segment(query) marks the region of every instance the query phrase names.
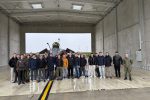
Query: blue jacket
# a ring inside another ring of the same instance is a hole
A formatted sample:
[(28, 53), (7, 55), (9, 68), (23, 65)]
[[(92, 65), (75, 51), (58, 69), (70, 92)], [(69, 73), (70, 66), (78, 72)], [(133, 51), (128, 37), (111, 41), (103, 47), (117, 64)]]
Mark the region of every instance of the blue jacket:
[(74, 60), (74, 66), (80, 66), (80, 58), (79, 57), (75, 57)]
[(105, 65), (105, 57), (103, 56), (98, 56), (97, 61), (98, 65), (100, 66)]
[(29, 59), (28, 65), (31, 70), (34, 70), (38, 68), (38, 63), (37, 59), (30, 58), (32, 59)]

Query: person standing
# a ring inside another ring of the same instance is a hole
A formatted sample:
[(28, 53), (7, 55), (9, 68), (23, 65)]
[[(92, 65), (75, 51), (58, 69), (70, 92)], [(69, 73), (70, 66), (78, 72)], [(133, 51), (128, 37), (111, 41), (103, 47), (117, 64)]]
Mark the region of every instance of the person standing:
[(76, 79), (77, 78), (80, 78), (80, 72), (79, 67), (80, 69), (80, 59), (78, 54), (76, 52), (74, 59), (74, 67), (76, 76), (75, 74)]
[[(15, 76), (15, 80), (17, 83), (18, 77), (18, 75), (17, 66), (16, 64)], [(20, 58), (20, 54), (17, 54), (17, 62)]]
[(104, 78), (105, 80), (105, 57), (104, 57), (102, 52), (100, 52), (97, 60), (98, 60), (98, 63), (100, 75), (100, 79)]
[(63, 78), (67, 78), (68, 76), (68, 60), (66, 56), (66, 54), (64, 54), (62, 58), (63, 64)]
[(112, 57), (108, 54), (110, 53), (106, 52), (105, 61), (106, 74), (106, 78), (112, 78), (111, 63), (112, 65)]
[(127, 73), (129, 76), (129, 80), (132, 81), (131, 74), (133, 61), (130, 59), (128, 53), (125, 53), (125, 58), (123, 59), (123, 63), (125, 76), (124, 80), (127, 80)]
[(47, 61), (48, 71), (47, 75), (48, 74), (47, 76), (49, 77), (49, 80), (53, 80), (54, 78), (54, 56), (53, 58), (52, 53), (50, 53), (47, 58)]
[(85, 75), (85, 67), (87, 63), (87, 60), (85, 59), (85, 55), (81, 55), (80, 62), (80, 68), (81, 72), (80, 70), (80, 76), (82, 76), (82, 72), (84, 77)]
[(123, 62), (122, 58), (117, 51), (115, 54), (115, 56), (113, 56), (113, 62), (115, 70), (115, 74), (117, 78), (120, 78), (121, 77), (120, 68)]
[(20, 83), (25, 84), (25, 76), (24, 75), (26, 74), (24, 74), (27, 64), (26, 60), (24, 59), (24, 55), (21, 55), (21, 58), (17, 61), (17, 65), (18, 77), (18, 85), (22, 84)]
[(44, 58), (46, 62), (45, 74), (46, 80), (50, 77), (47, 76), (49, 76), (48, 67), (47, 60), (48, 54), (44, 54)]
[(63, 64), (62, 59), (60, 55), (59, 54), (56, 60), (56, 79), (58, 80), (62, 80), (63, 78)]
[(24, 53), (24, 58), (26, 62), (26, 66), (27, 65), (25, 70), (24, 73), (25, 78), (25, 82), (29, 82), (30, 78), (29, 80), (29, 70), (28, 63), (29, 55), (25, 54)]
[(46, 61), (43, 55), (40, 55), (39, 62), (39, 81), (41, 81), (41, 78), (45, 83), (46, 78), (45, 74), (46, 62)]
[(98, 64), (98, 60), (99, 54), (97, 52), (95, 55), (95, 62), (96, 70), (95, 68), (96, 74), (97, 75), (95, 76), (100, 77), (99, 67)]
[(30, 57), (28, 64), (29, 68), (31, 75), (30, 73), (31, 77), (31, 81), (36, 80), (37, 80), (37, 75), (38, 71), (37, 73), (38, 65), (38, 63), (37, 58), (35, 54), (33, 54), (31, 59)]
[(69, 53), (68, 60), (68, 78), (71, 78), (69, 77), (73, 78), (73, 63), (74, 59), (71, 53)]
[[(17, 59), (17, 56), (16, 53), (13, 54), (13, 57), (9, 60), (9, 65), (11, 69), (10, 74), (11, 74), (11, 82), (14, 83), (17, 81), (17, 71), (16, 70), (17, 61), (18, 59)], [(15, 76), (15, 79), (14, 79), (14, 76)], [(15, 75), (14, 74), (15, 74)]]
[(91, 77), (96, 77), (95, 70), (96, 66), (95, 68), (95, 58), (93, 54), (92, 52), (88, 59), (89, 69), (89, 73)]

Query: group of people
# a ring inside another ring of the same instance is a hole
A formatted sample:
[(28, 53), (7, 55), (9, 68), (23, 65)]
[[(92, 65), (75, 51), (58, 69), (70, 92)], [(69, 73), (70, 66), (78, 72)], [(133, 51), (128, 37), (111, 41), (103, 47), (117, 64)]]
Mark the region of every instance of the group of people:
[(118, 52), (116, 52), (112, 59), (108, 52), (107, 51), (105, 56), (103, 53), (104, 52), (100, 52), (95, 54), (91, 53), (89, 57), (88, 57), (85, 55), (77, 53), (65, 53), (61, 55), (59, 54), (54, 57), (52, 54), (53, 53), (41, 55), (31, 54), (17, 54), (15, 53), (11, 59), (9, 61), (9, 65), (11, 69), (11, 82), (15, 83), (18, 82), (18, 85), (23, 84), (25, 84), (25, 82), (34, 81), (41, 82), (39, 81), (44, 81), (44, 83), (47, 79), (50, 80), (55, 80), (53, 79), (61, 80), (65, 78), (80, 78), (81, 76), (90, 77), (99, 77), (100, 79), (111, 78), (112, 78), (113, 74), (112, 73), (112, 63), (113, 65), (115, 70), (115, 74), (118, 79), (119, 77), (120, 79), (121, 75), (120, 69), (123, 64), (124, 68), (124, 71), (125, 75), (124, 80), (127, 80), (127, 74), (129, 74), (129, 80), (132, 80), (131, 75), (132, 64), (133, 62), (129, 57), (128, 53), (125, 53), (125, 57), (123, 58), (120, 56)]

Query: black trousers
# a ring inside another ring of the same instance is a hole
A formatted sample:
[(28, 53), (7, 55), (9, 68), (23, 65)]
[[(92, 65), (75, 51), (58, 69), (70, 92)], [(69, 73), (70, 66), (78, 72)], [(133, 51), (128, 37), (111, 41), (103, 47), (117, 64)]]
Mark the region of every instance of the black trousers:
[(49, 79), (50, 80), (54, 80), (54, 70), (52, 70), (48, 69), (48, 73), (49, 77), (48, 75)]
[(73, 77), (73, 66), (69, 66), (68, 69), (68, 77), (71, 77), (69, 76)]
[(24, 74), (24, 70), (18, 70), (18, 83), (24, 82), (25, 81), (24, 77), (25, 78)]
[(120, 65), (114, 65), (115, 71), (116, 78), (117, 77), (121, 77), (120, 69)]
[(18, 73), (16, 69), (14, 71), (15, 75), (15, 79), (14, 82), (17, 82), (18, 77)]
[(85, 66), (81, 66), (80, 69), (80, 76), (83, 76), (81, 75), (85, 76)]

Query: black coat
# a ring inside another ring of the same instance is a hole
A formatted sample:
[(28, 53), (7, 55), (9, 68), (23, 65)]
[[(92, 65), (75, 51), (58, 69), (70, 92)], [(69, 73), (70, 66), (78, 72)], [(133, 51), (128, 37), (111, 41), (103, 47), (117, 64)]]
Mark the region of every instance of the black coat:
[(120, 55), (117, 55), (113, 56), (113, 62), (114, 66), (119, 66), (124, 63), (123, 62), (121, 55), (120, 57)]
[(96, 57), (91, 57), (91, 55), (88, 59), (89, 66), (90, 65), (95, 65), (96, 63)]
[(28, 65), (29, 69), (34, 70), (38, 69), (39, 67), (39, 63), (38, 59), (35, 59), (31, 58), (30, 60), (29, 58)]
[(84, 58), (80, 58), (80, 65), (81, 67), (85, 67), (87, 63), (87, 60)]
[(56, 62), (56, 67), (63, 67), (63, 62), (61, 58), (59, 60), (57, 57)]
[(97, 58), (98, 62), (98, 65), (101, 66), (105, 65), (105, 57), (103, 56), (98, 56), (98, 60)]
[(46, 59), (44, 58), (42, 59), (37, 60), (40, 62), (38, 62), (39, 64), (39, 68), (45, 68), (46, 66)]
[(109, 55), (107, 56), (105, 56), (105, 66), (107, 67), (111, 66), (112, 61), (112, 57)]
[(98, 56), (95, 56), (95, 65), (98, 65)]
[(72, 57), (67, 57), (68, 61), (68, 65), (69, 67), (73, 66), (74, 62), (74, 58)]
[(16, 58), (12, 57), (9, 61), (9, 66), (12, 68), (16, 68), (18, 59), (17, 60), (17, 56)]
[(48, 56), (46, 60), (47, 62), (48, 69), (52, 71), (54, 70), (54, 57), (52, 57)]

